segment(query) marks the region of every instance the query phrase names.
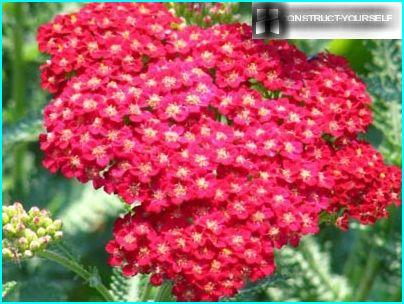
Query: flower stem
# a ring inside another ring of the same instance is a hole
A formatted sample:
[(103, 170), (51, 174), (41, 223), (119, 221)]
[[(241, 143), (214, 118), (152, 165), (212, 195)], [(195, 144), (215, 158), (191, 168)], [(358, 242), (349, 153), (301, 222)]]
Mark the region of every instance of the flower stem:
[[(24, 21), (23, 6), (25, 4), (19, 3), (14, 3), (12, 7), (14, 20), (13, 35), (13, 58), (12, 81), (12, 96), (14, 104), (14, 108), (12, 114), (13, 121), (15, 122), (24, 117), (26, 109), (25, 92), (24, 66), (23, 51), (24, 44), (23, 35), (23, 25)], [(14, 154), (14, 189), (18, 189), (19, 193), (25, 195), (24, 178), (24, 163), (26, 151), (26, 144), (21, 144), (16, 147)]]
[(354, 297), (354, 301), (366, 301), (371, 291), (378, 272), (380, 267), (380, 263), (377, 257), (372, 249), (371, 248), (368, 258), (365, 269), (365, 274), (364, 272), (363, 278), (360, 284)]
[(167, 302), (172, 300), (172, 296), (171, 293), (172, 289), (172, 285), (168, 282), (167, 282), (160, 286), (157, 294), (155, 300), (155, 302)]
[(90, 286), (96, 289), (102, 296), (105, 300), (109, 302), (113, 302), (114, 300), (109, 291), (107, 287), (104, 286), (100, 280), (92, 280), (93, 274), (86, 270), (81, 265), (74, 261), (59, 254), (49, 250), (45, 250), (37, 254), (41, 257), (57, 263), (69, 269), (74, 272), (85, 280), (90, 282)]
[(26, 106), (24, 98), (25, 92), (24, 66), (23, 51), (24, 44), (23, 35), (23, 26), (24, 20), (23, 5), (25, 4), (19, 3), (15, 3), (13, 6), (14, 19), (13, 38), (13, 42), (14, 46), (13, 51), (13, 63), (12, 94), (15, 105), (13, 117), (16, 121), (25, 115)]
[(152, 287), (151, 283), (150, 283), (147, 278), (147, 281), (143, 290), (141, 297), (141, 301), (144, 302), (149, 300), (151, 291), (152, 291)]

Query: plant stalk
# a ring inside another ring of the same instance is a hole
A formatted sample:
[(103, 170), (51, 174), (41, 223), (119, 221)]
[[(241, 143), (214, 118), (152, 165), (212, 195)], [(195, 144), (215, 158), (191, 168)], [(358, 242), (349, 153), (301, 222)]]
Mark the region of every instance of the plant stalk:
[(374, 252), (375, 251), (371, 251), (368, 257), (363, 278), (354, 296), (354, 301), (366, 301), (372, 289), (373, 284), (377, 276), (378, 270), (379, 272), (380, 263), (377, 257)]
[(24, 99), (25, 89), (24, 68), (23, 51), (24, 44), (23, 43), (23, 24), (24, 18), (22, 8), (24, 4), (20, 3), (15, 3), (13, 6), (14, 19), (13, 40), (14, 47), (13, 48), (13, 63), (12, 94), (15, 105), (13, 113), (13, 119), (16, 121), (24, 116), (26, 110), (25, 105)]
[(152, 290), (152, 286), (151, 284), (148, 280), (147, 278), (147, 281), (143, 290), (141, 297), (141, 301), (144, 302), (148, 301), (150, 299), (150, 295)]
[[(20, 3), (14, 3), (12, 8), (13, 8), (14, 25), (13, 32), (13, 59), (12, 82), (12, 96), (14, 103), (14, 108), (12, 114), (12, 118), (14, 122), (20, 120), (25, 114), (26, 109), (25, 104), (25, 87), (24, 68), (23, 49), (24, 45), (23, 40), (23, 22), (24, 24), (23, 7), (24, 4)], [(20, 195), (25, 194), (24, 181), (24, 163), (26, 151), (26, 145), (22, 144), (17, 147), (14, 154), (14, 188), (21, 192)]]
[(167, 282), (166, 282), (161, 286), (160, 286), (157, 294), (155, 300), (155, 302), (167, 302), (171, 301), (172, 297), (171, 291), (172, 293), (172, 287), (171, 283)]
[[(57, 263), (69, 269), (74, 272), (86, 281), (91, 281), (92, 274), (81, 266), (80, 264), (61, 255), (52, 251), (45, 250), (37, 254), (41, 257)], [(97, 282), (97, 284), (91, 284), (90, 286), (96, 289), (105, 300), (109, 302), (113, 302), (114, 300), (109, 291), (107, 287), (100, 282)]]

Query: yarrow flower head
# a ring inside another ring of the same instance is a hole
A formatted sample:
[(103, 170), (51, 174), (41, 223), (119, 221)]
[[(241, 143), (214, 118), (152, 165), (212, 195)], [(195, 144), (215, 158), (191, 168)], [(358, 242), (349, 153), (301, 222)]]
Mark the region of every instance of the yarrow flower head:
[(52, 172), (61, 171), (66, 177), (85, 182), (92, 181), (95, 187), (116, 194), (133, 207), (133, 212), (116, 221), (113, 240), (108, 243), (109, 264), (123, 269), (124, 274), (151, 273), (151, 282), (157, 286), (166, 280), (173, 280), (173, 292), (179, 300), (214, 300), (233, 295), (249, 281), (255, 281), (272, 273), (275, 268), (273, 252), (287, 244), (297, 245), (302, 235), (318, 233), (320, 213), (339, 214), (337, 225), (345, 230), (351, 217), (367, 224), (388, 215), (386, 208), (393, 203), (399, 204), (401, 173), (398, 169), (384, 164), (381, 155), (368, 144), (356, 138), (372, 121), (369, 98), (364, 84), (354, 73), (343, 58), (322, 53), (312, 59), (285, 41), (251, 41), (251, 27), (239, 24), (215, 25), (211, 27), (185, 26), (161, 4), (88, 4), (77, 13), (58, 17), (52, 22), (40, 28), (38, 38), (41, 50), (52, 56), (42, 69), (43, 86), (55, 95), (44, 111), (45, 132), (40, 137), (41, 148), (45, 154), (44, 165)]
[(59, 220), (52, 220), (48, 211), (33, 207), (27, 212), (24, 209), (21, 203), (16, 202), (12, 205), (7, 206), (3, 206), (2, 215), (2, 230), (3, 234), (2, 247), (2, 257), (17, 261), (23, 258), (32, 257), (35, 253), (44, 249), (51, 243), (61, 238), (63, 234), (61, 229), (63, 223)]

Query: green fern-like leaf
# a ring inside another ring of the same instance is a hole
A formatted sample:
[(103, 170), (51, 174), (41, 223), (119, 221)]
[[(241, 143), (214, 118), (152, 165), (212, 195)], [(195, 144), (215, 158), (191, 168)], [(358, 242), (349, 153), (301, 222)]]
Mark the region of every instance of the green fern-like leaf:
[(371, 93), (384, 100), (389, 101), (397, 101), (401, 99), (401, 77), (402, 79), (401, 70), (401, 40), (370, 40), (365, 42), (372, 55), (372, 61), (366, 65), (366, 67), (368, 74), (366, 78), (369, 84), (369, 89)]
[(350, 229), (355, 232), (356, 237), (354, 245), (348, 258), (345, 267), (345, 275), (349, 280), (355, 292), (351, 300), (360, 301), (371, 299), (378, 301), (384, 300), (393, 301), (401, 300), (401, 217), (400, 210), (391, 210), (391, 214), (389, 219), (381, 220), (375, 226), (370, 227), (354, 223), (350, 224)]
[(345, 278), (331, 272), (330, 259), (328, 253), (321, 251), (319, 246), (313, 237), (306, 237), (301, 242), (298, 248), (285, 247), (277, 253), (277, 269), (275, 274), (268, 277), (255, 283), (250, 283), (235, 296), (231, 298), (226, 298), (221, 301), (260, 301), (264, 300), (279, 301), (344, 301), (351, 292), (351, 291)]
[[(389, 219), (380, 221), (373, 227), (366, 227), (355, 223), (351, 224), (351, 230), (355, 232), (354, 244), (346, 260), (344, 268), (345, 277), (349, 280), (349, 284), (355, 292), (354, 292), (349, 300), (358, 301), (373, 300), (380, 301), (401, 301), (401, 220), (400, 211), (393, 208)], [(371, 40), (363, 42), (371, 54), (371, 60), (366, 66), (366, 72), (362, 77), (367, 84), (367, 88), (372, 97), (373, 124), (366, 136), (369, 141), (381, 152), (387, 162), (398, 166), (402, 164), (401, 153), (401, 132), (402, 128), (401, 121), (402, 114), (401, 97), (401, 82), (402, 78), (401, 67), (401, 40)]]
[(114, 268), (112, 274), (111, 278), (110, 291), (116, 302), (117, 301), (132, 302), (136, 302), (141, 300), (140, 296), (141, 284), (140, 285), (141, 280), (140, 275), (135, 276), (130, 278), (124, 277), (120, 269)]
[(4, 127), (3, 140), (3, 147), (6, 149), (12, 148), (15, 144), (25, 142), (33, 142), (38, 140), (38, 137), (42, 129), (42, 121), (37, 118), (30, 118), (21, 121), (10, 126)]
[(330, 267), (330, 259), (328, 253), (321, 251), (319, 246), (314, 238), (306, 237), (301, 242), (298, 248), (293, 248), (287, 247), (278, 252), (278, 268), (277, 272), (285, 278), (267, 289), (267, 294), (272, 301), (343, 301), (350, 292), (347, 282), (343, 277), (331, 272)]
[(223, 300), (220, 300), (226, 302), (230, 301), (234, 302), (234, 301), (238, 302), (253, 301), (259, 300), (269, 287), (275, 285), (278, 281), (285, 280), (283, 276), (278, 274), (274, 274), (267, 277), (256, 282), (252, 283), (248, 283), (246, 287), (239, 291), (234, 297), (221, 299)]
[(373, 40), (365, 42), (372, 55), (372, 61), (366, 66), (367, 74), (363, 77), (368, 85), (368, 90), (373, 98), (373, 102), (372, 106), (374, 113), (374, 121), (373, 126), (383, 135), (377, 144), (379, 149), (389, 162), (396, 165), (401, 165), (401, 131), (402, 127), (401, 122), (401, 82), (402, 78), (401, 67), (401, 49), (402, 45), (400, 40)]
[(114, 268), (112, 272), (110, 288), (110, 292), (116, 302), (117, 301), (122, 302), (127, 301), (127, 289), (128, 283), (126, 278), (122, 275), (121, 270)]
[(108, 219), (112, 219), (114, 218), (124, 211), (124, 204), (115, 196), (106, 194), (103, 190), (94, 190), (90, 185), (86, 185), (80, 197), (71, 204), (60, 216), (64, 224), (64, 229), (68, 234), (73, 235), (79, 233), (87, 233), (96, 231), (100, 225), (105, 224)]

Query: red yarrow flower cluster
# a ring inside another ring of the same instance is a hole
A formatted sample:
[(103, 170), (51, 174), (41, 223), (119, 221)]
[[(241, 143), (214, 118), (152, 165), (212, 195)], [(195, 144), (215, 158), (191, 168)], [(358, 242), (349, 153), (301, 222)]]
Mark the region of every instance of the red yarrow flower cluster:
[(133, 212), (116, 221), (113, 240), (108, 243), (109, 264), (123, 269), (124, 274), (151, 273), (151, 283), (159, 285), (166, 280), (173, 281), (173, 292), (179, 300), (214, 300), (233, 295), (249, 281), (255, 281), (271, 274), (275, 268), (273, 252), (287, 244), (297, 245), (301, 236), (319, 232), (319, 216), (323, 213), (339, 214), (337, 225), (346, 230), (350, 217), (367, 224), (388, 215), (386, 208), (392, 203), (399, 204), (401, 173), (397, 168), (385, 165), (380, 154), (366, 143), (356, 140), (371, 122), (370, 100), (365, 86), (341, 57), (325, 54), (309, 59), (299, 50), (285, 41), (251, 41), (251, 27), (242, 24), (218, 25), (208, 28), (185, 26), (161, 4), (88, 4), (77, 13), (58, 17), (51, 23), (40, 27), (38, 38), (41, 50), (52, 56), (42, 69), (43, 87), (54, 94), (54, 98), (44, 111), (45, 132), (40, 137), (41, 148), (45, 154), (44, 164), (49, 170), (83, 182), (93, 181), (94, 187), (116, 194), (133, 207)]
[[(180, 20), (167, 11), (163, 4), (135, 4), (93, 3), (85, 6), (77, 13), (65, 15), (58, 15), (53, 22), (41, 26), (38, 31), (38, 43), (40, 51), (52, 56), (41, 68), (42, 87), (55, 94), (61, 93), (71, 76), (85, 73), (91, 75), (95, 72), (111, 76), (114, 72), (119, 74), (129, 72), (133, 74), (139, 72), (143, 67), (144, 55), (151, 59), (164, 57), (162, 42), (170, 32), (170, 25), (179, 24)], [(124, 69), (117, 71), (117, 66)]]
[(357, 141), (352, 141), (347, 145), (343, 145), (336, 153), (329, 168), (330, 172), (334, 177), (335, 183), (333, 196), (328, 210), (337, 212), (343, 209), (343, 214), (337, 219), (337, 223), (345, 231), (348, 227), (348, 218), (355, 218), (363, 224), (373, 224), (378, 219), (388, 217), (387, 206), (392, 203), (400, 204), (398, 193), (401, 185), (401, 172), (396, 166), (385, 166), (381, 154), (365, 142)]

